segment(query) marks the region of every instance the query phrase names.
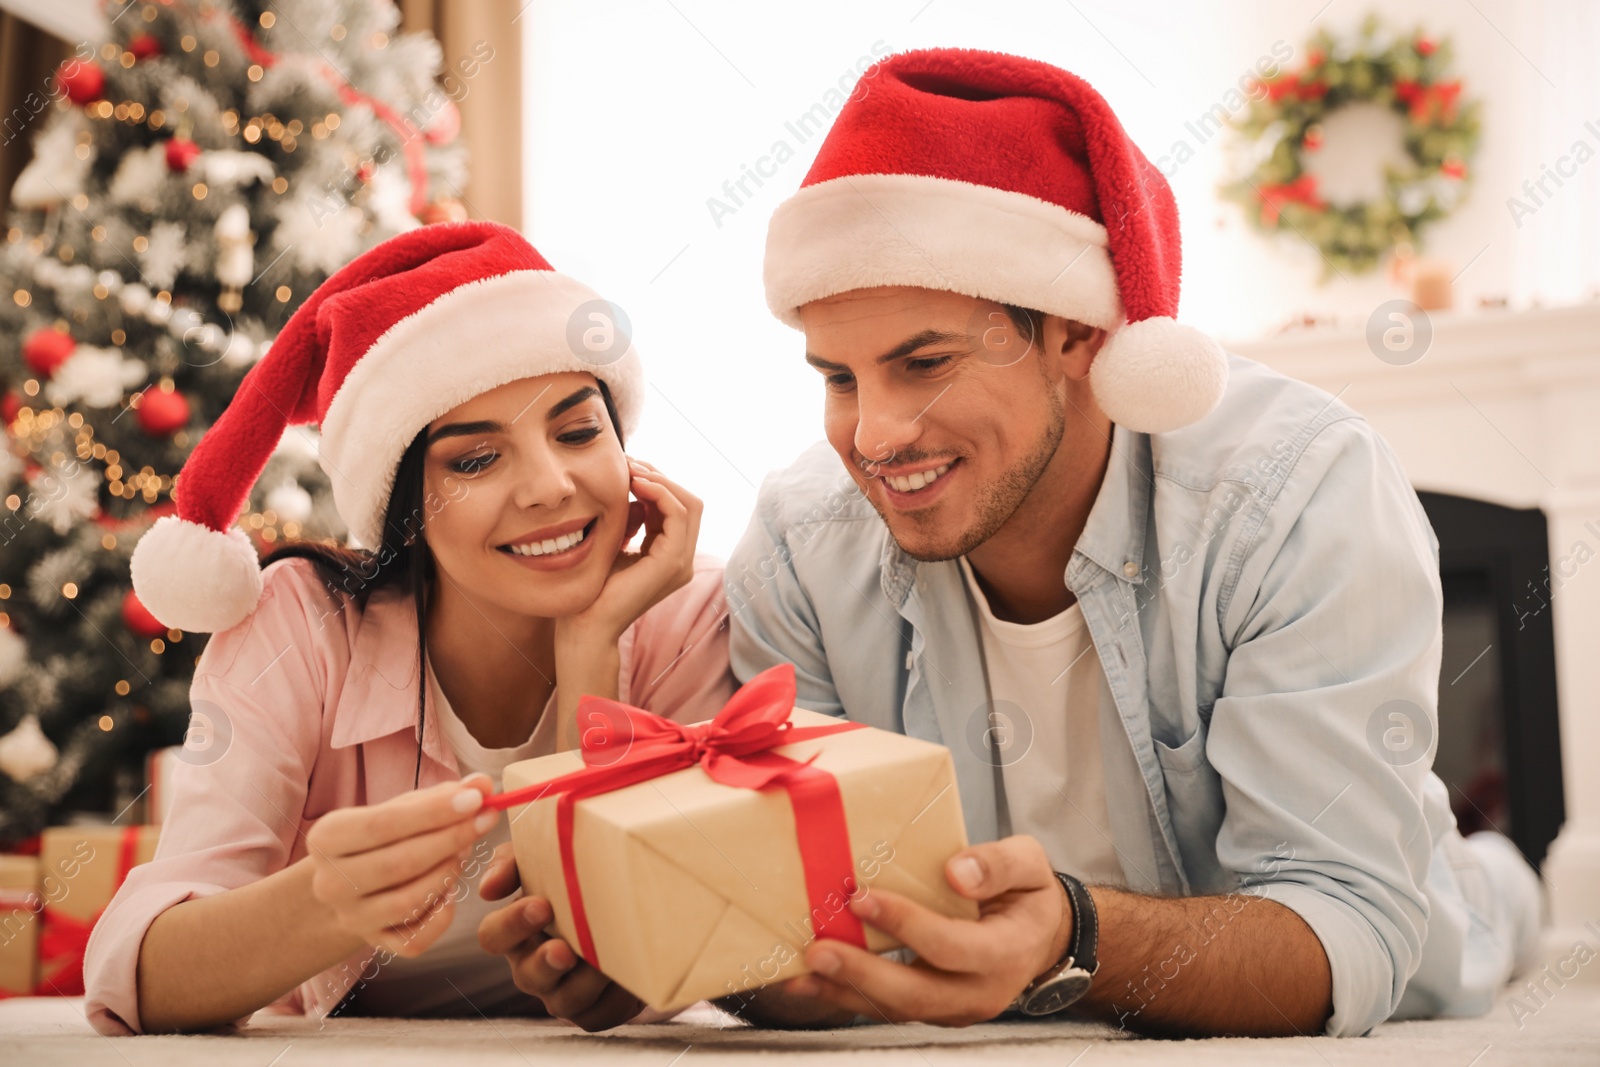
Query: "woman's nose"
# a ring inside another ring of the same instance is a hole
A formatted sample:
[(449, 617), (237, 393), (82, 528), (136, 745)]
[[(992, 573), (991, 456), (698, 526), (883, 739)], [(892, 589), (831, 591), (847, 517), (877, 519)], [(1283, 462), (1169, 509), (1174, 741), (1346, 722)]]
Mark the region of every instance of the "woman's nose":
[(557, 507), (575, 494), (575, 481), (570, 470), (564, 465), (543, 458), (530, 464), (517, 481), (514, 497), (516, 505), (523, 508), (538, 507)]

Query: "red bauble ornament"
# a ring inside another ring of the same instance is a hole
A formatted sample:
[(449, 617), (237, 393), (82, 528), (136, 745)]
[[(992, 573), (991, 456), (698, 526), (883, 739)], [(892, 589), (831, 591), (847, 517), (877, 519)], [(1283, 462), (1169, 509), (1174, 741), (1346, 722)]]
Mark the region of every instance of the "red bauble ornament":
[(104, 72), (97, 64), (74, 59), (66, 60), (58, 69), (57, 78), (71, 101), (80, 106), (102, 98), (105, 82)]
[(128, 52), (134, 55), (137, 60), (143, 60), (163, 54), (163, 49), (159, 41), (151, 35), (146, 33), (141, 33), (132, 38), (126, 46)]
[(50, 378), (59, 367), (73, 354), (76, 344), (70, 334), (55, 327), (44, 327), (35, 331), (25, 340), (23, 348), (24, 359), (34, 372), (45, 378)]
[(168, 628), (155, 618), (141, 602), (134, 591), (130, 588), (123, 600), (121, 610), (122, 618), (127, 629), (138, 638), (146, 640), (165, 636)]
[(1465, 177), (1466, 169), (1464, 162), (1458, 159), (1447, 159), (1441, 166), (1441, 173), (1450, 178), (1458, 180)]
[(157, 388), (147, 390), (140, 401), (137, 414), (140, 426), (149, 435), (157, 437), (168, 436), (187, 426), (190, 416), (190, 406), (186, 398), (177, 391), (167, 391)]
[(8, 427), (16, 418), (22, 404), (21, 398), (13, 390), (8, 390), (0, 400), (0, 420)]
[(1431, 56), (1437, 49), (1437, 43), (1426, 37), (1419, 37), (1414, 44), (1417, 52), (1424, 57)]
[(165, 151), (166, 162), (171, 172), (181, 174), (186, 172), (188, 168), (201, 154), (199, 146), (187, 138), (173, 137), (166, 142)]

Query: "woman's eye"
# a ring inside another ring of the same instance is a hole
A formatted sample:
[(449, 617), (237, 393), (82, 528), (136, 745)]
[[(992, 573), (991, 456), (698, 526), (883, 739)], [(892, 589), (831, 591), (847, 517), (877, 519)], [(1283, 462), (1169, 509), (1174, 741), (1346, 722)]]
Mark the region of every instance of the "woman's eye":
[(592, 426), (566, 432), (557, 436), (557, 440), (563, 444), (572, 445), (584, 444), (597, 438), (603, 432), (599, 426)]
[(489, 452), (468, 456), (454, 461), (449, 465), (453, 471), (463, 474), (476, 474), (487, 468), (497, 457), (497, 453)]

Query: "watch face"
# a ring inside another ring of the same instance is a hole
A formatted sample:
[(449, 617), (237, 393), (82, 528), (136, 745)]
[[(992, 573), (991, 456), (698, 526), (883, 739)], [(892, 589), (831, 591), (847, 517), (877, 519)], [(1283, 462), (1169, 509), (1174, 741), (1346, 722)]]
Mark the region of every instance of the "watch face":
[(1022, 1009), (1027, 1015), (1042, 1016), (1059, 1012), (1081, 998), (1089, 989), (1092, 975), (1080, 968), (1071, 968), (1040, 985), (1028, 998)]

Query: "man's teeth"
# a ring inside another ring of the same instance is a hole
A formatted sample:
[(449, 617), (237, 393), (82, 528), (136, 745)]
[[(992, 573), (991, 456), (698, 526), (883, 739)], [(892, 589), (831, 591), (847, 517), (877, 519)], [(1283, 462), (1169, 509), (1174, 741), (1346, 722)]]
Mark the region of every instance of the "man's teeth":
[(564, 551), (576, 545), (585, 538), (586, 527), (557, 538), (545, 540), (541, 542), (507, 546), (511, 552), (526, 556), (537, 556)]
[(950, 464), (944, 464), (935, 469), (923, 472), (919, 472), (906, 477), (886, 476), (884, 480), (895, 490), (901, 492), (914, 492), (922, 489), (950, 470)]

